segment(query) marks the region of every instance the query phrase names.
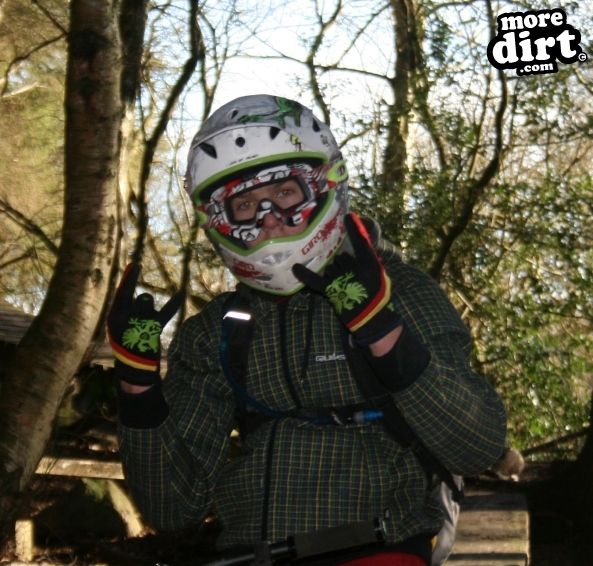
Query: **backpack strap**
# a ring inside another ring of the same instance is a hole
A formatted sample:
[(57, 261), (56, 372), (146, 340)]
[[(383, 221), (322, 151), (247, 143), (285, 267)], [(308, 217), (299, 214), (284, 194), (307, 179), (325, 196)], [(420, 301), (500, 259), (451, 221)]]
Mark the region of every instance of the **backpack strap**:
[(219, 351), (219, 358), (223, 372), (237, 399), (236, 417), (241, 434), (248, 434), (267, 421), (288, 418), (296, 418), (317, 425), (331, 425), (344, 426), (380, 420), (383, 416), (367, 402), (359, 403), (341, 407), (297, 408), (288, 411), (271, 408), (249, 394), (245, 384), (248, 366), (248, 357), (254, 329), (254, 320), (249, 307), (249, 301), (240, 288), (227, 298), (224, 304)]
[(251, 406), (256, 411), (266, 417), (274, 419), (280, 419), (292, 416), (292, 411), (281, 411), (270, 408), (248, 394), (245, 388), (245, 380), (247, 369), (249, 350), (252, 340), (254, 328), (254, 320), (249, 308), (249, 304), (247, 298), (237, 291), (229, 296), (224, 305), (221, 332), (221, 339), (219, 347), (219, 358), (225, 376), (236, 396), (239, 403), (239, 414), (244, 413), (247, 406)]
[(460, 501), (463, 497), (463, 491), (455, 480), (453, 475), (427, 447), (421, 441), (398, 408), (389, 392), (374, 373), (361, 349), (352, 347), (349, 343), (348, 337), (345, 333), (344, 342), (344, 349), (354, 377), (363, 396), (374, 403), (375, 409), (383, 413), (383, 423), (387, 432), (399, 443), (412, 449), (426, 471), (430, 474), (434, 474), (451, 489), (455, 501)]

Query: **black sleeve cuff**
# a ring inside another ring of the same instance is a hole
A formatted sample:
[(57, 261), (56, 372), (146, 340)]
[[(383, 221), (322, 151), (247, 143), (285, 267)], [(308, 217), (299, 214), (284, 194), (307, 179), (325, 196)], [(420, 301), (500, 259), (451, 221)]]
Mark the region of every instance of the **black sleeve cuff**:
[(416, 380), (426, 368), (430, 360), (430, 353), (424, 344), (409, 331), (404, 324), (402, 333), (393, 348), (386, 354), (380, 357), (375, 357), (366, 349), (365, 356), (370, 366), (383, 383), (390, 391), (395, 392), (403, 390)]
[(118, 394), (119, 416), (120, 423), (128, 428), (141, 429), (155, 428), (162, 424), (169, 414), (169, 409), (162, 392), (161, 384), (157, 383), (143, 393), (135, 394), (124, 392), (121, 388), (119, 382), (117, 386)]

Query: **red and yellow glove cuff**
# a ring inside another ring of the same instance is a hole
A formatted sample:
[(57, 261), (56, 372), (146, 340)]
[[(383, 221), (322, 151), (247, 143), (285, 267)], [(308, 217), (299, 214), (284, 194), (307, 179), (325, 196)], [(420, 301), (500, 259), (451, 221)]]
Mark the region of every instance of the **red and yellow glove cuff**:
[(389, 302), (391, 298), (391, 280), (383, 268), (381, 271), (381, 280), (379, 290), (371, 302), (354, 318), (347, 323), (347, 327), (351, 332), (355, 332), (365, 325), (381, 311)]
[(158, 370), (159, 365), (159, 361), (134, 354), (125, 349), (112, 338), (111, 335), (108, 335), (109, 341), (115, 358), (124, 364), (139, 370), (154, 372), (154, 371)]

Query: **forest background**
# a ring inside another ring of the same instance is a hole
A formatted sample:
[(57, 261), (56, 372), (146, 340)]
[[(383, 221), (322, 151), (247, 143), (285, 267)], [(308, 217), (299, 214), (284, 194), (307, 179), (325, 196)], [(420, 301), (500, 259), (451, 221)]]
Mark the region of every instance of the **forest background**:
[[(53, 429), (62, 397), (92, 341), (104, 337), (104, 315), (122, 269), (131, 258), (143, 261), (142, 286), (162, 302), (180, 286), (189, 293), (180, 320), (200, 310), (207, 301), (234, 283), (198, 230), (183, 184), (186, 154), (192, 136), (208, 113), (235, 96), (265, 92), (301, 100), (332, 126), (349, 165), (352, 209), (376, 218), (406, 260), (431, 274), (445, 289), (471, 331), (475, 346), (472, 364), (501, 394), (509, 415), (509, 442), (526, 454), (542, 454), (536, 447), (557, 438), (555, 457), (587, 461), (591, 468), (590, 408), (593, 379), (593, 180), (593, 72), (590, 61), (560, 66), (557, 73), (525, 76), (492, 67), (485, 52), (500, 13), (563, 8), (571, 25), (581, 32), (582, 51), (592, 53), (593, 5), (589, 2), (462, 0), (251, 1), (113, 0), (0, 0), (0, 301), (38, 316), (3, 371), (0, 400), (0, 509), (9, 510), (15, 497), (25, 489)], [(21, 431), (33, 430), (25, 441)]]

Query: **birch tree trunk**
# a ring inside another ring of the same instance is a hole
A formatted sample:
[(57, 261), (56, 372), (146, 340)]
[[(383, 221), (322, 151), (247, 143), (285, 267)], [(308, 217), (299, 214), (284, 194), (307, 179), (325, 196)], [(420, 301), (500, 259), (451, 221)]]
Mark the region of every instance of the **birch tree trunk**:
[(20, 496), (26, 488), (43, 453), (51, 432), (54, 419), (67, 384), (78, 369), (99, 322), (106, 296), (117, 242), (116, 229), (116, 199), (121, 111), (120, 84), (121, 62), (117, 0), (71, 0), (66, 94), (65, 169), (65, 214), (59, 255), (43, 306), (9, 362), (0, 395), (0, 525), (3, 538), (11, 531)]

